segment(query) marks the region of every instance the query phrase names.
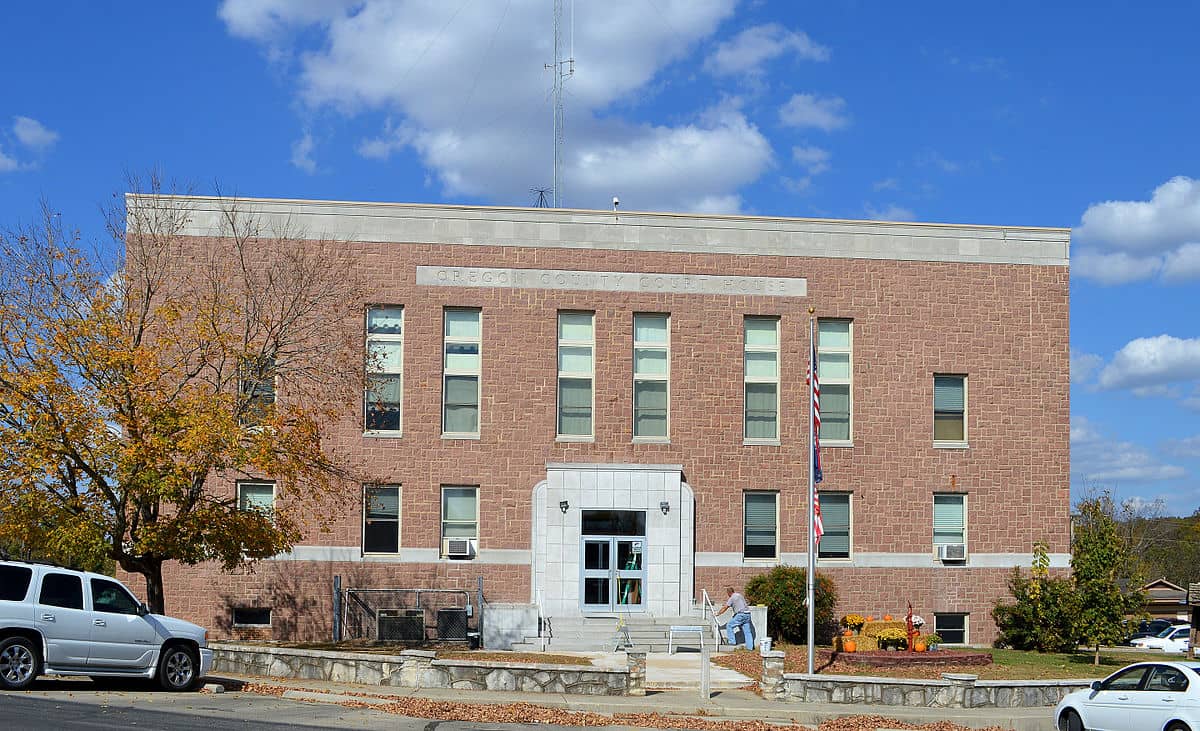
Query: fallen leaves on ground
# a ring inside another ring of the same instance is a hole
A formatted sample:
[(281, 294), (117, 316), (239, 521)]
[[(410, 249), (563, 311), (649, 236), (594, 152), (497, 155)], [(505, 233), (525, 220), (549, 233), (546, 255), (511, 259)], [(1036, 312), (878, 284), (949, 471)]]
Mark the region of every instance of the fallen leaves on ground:
[[(711, 720), (690, 715), (655, 713), (621, 713), (610, 715), (542, 706), (527, 702), (494, 704), (453, 702), (410, 697), (395, 697), (382, 704), (356, 700), (340, 702), (343, 707), (370, 709), (411, 717), (448, 721), (469, 721), (491, 723), (553, 724), (571, 726), (629, 726), (687, 731), (809, 731), (811, 726), (793, 723), (773, 723), (755, 720)], [(1006, 731), (998, 725), (978, 730), (944, 721), (921, 724), (912, 724), (877, 715), (861, 715), (820, 722), (817, 731), (875, 731), (879, 728), (904, 729), (915, 731)], [(242, 690), (262, 695), (281, 696), (291, 688), (261, 683), (247, 683)], [(381, 696), (342, 691), (339, 695), (376, 699)]]
[[(957, 665), (952, 663), (929, 665), (910, 665), (899, 667), (874, 667), (838, 660), (832, 660), (827, 652), (818, 654), (815, 667), (818, 673), (829, 675), (869, 675), (879, 677), (895, 677), (938, 680), (942, 673), (965, 673), (977, 675), (983, 678), (995, 673), (990, 673), (988, 666)], [(730, 653), (714, 656), (712, 661), (716, 664), (736, 671), (751, 678), (761, 678), (763, 661), (758, 651), (737, 650)], [(784, 673), (803, 673), (807, 671), (807, 654), (804, 648), (789, 648), (786, 652)]]

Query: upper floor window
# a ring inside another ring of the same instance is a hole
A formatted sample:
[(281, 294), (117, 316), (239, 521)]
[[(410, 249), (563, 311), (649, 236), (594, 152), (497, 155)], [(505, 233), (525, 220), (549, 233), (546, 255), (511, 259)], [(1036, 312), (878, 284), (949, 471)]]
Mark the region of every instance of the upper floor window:
[(669, 381), (670, 367), (669, 344), (669, 316), (665, 314), (635, 314), (634, 319), (634, 383), (633, 400), (634, 420), (633, 437), (652, 438), (664, 438), (668, 437), (669, 411)]
[(275, 497), (275, 484), (271, 482), (238, 482), (237, 489), (238, 509), (243, 510), (253, 510), (265, 513), (273, 512)]
[(819, 543), (818, 557), (830, 559), (849, 559), (851, 554), (851, 495), (847, 493), (819, 492), (822, 523), (824, 531)]
[(747, 440), (763, 440), (774, 441), (779, 439), (779, 317), (745, 317), (744, 324), (744, 436)]
[(364, 487), (364, 508), (363, 553), (397, 553), (399, 549), (400, 525), (400, 487), (396, 485), (369, 485)]
[(367, 312), (367, 389), (365, 403), (365, 427), (368, 432), (385, 433), (399, 433), (402, 427), (403, 359), (403, 308), (398, 306), (371, 306)]
[[(468, 558), (474, 555), (471, 543), (476, 542), (479, 535), (478, 512), (478, 488), (474, 486), (443, 486), (442, 491), (442, 517), (441, 526), (442, 546), (441, 557), (460, 558)], [(468, 549), (456, 551), (456, 544)]]
[(240, 365), (239, 384), (240, 395), (244, 406), (241, 412), (240, 423), (244, 425), (258, 425), (268, 418), (276, 402), (276, 363), (273, 357), (266, 355), (244, 358)]
[(961, 375), (934, 375), (934, 442), (961, 443), (967, 440), (965, 416), (967, 401), (966, 377)]
[(594, 332), (594, 312), (559, 312), (558, 317), (558, 407), (557, 432), (560, 437), (593, 437)]
[(820, 437), (824, 446), (852, 440), (852, 347), (852, 321), (844, 319), (820, 319), (818, 323), (818, 371), (821, 391), (820, 398), (821, 416)]
[(778, 492), (745, 492), (744, 497), (744, 559), (778, 559)]
[(444, 372), (443, 395), (443, 433), (447, 435), (472, 437), (479, 435), (480, 411), (481, 344), (481, 310), (475, 309), (447, 308), (444, 313)]
[(965, 544), (966, 526), (965, 520), (966, 516), (965, 509), (966, 496), (962, 494), (935, 494), (933, 510), (933, 544)]

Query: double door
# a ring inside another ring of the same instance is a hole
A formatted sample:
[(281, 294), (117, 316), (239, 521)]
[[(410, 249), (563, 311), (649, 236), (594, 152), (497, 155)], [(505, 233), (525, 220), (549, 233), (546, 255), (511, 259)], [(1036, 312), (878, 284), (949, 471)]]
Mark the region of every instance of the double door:
[(582, 587), (582, 609), (586, 612), (643, 611), (645, 606), (645, 567), (644, 558), (645, 540), (643, 536), (583, 536), (582, 541), (583, 566)]

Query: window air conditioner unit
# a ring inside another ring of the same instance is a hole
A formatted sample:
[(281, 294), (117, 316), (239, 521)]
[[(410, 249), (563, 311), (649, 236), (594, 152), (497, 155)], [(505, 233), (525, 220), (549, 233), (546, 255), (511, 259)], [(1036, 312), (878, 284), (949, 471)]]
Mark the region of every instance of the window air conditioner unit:
[(962, 543), (954, 543), (952, 544), (939, 544), (937, 547), (937, 555), (938, 559), (944, 562), (959, 562), (967, 560), (967, 554), (966, 545)]
[(447, 557), (453, 559), (468, 559), (474, 556), (475, 552), (475, 540), (466, 538), (447, 538), (443, 539), (442, 554)]

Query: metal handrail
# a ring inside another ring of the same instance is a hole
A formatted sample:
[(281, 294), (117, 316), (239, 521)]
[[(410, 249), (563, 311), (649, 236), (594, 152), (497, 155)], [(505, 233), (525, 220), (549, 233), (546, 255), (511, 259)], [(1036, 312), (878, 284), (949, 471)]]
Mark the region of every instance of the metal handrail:
[(714, 640), (719, 648), (721, 639), (720, 632), (720, 626), (716, 616), (715, 607), (710, 598), (706, 589), (702, 589), (702, 594), (703, 604), (702, 611), (706, 611), (711, 621), (711, 625), (713, 633)]

